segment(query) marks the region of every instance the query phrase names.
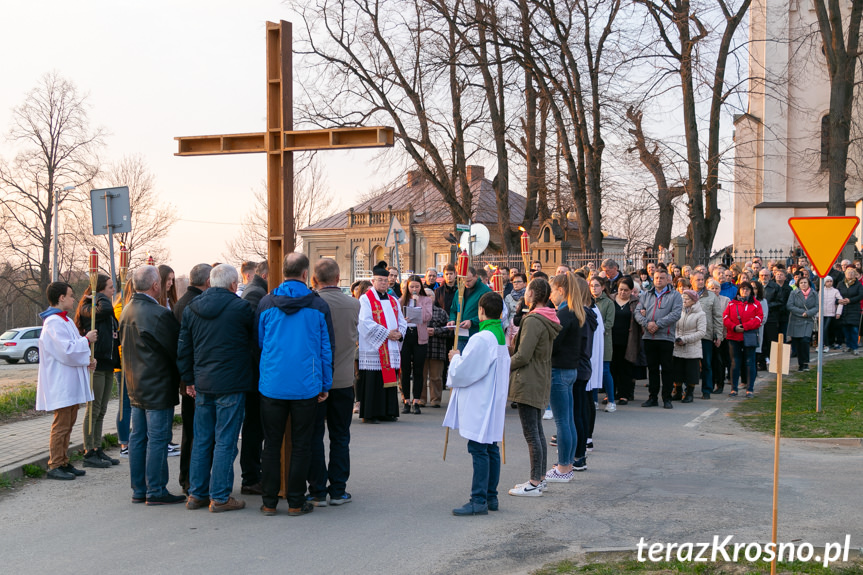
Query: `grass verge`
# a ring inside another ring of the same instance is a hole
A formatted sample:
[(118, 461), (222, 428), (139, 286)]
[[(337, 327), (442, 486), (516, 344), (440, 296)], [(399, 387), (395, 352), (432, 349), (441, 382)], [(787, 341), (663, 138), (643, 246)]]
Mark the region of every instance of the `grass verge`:
[[(863, 361), (856, 359), (838, 360), (825, 363), (823, 370), (822, 412), (816, 413), (816, 371), (795, 374), (783, 378), (782, 410), (782, 436), (793, 438), (828, 438), (861, 437), (863, 427)], [(739, 401), (732, 412), (734, 419), (748, 429), (773, 434), (775, 421), (776, 383), (774, 379), (753, 399)]]
[(12, 420), (31, 412), (35, 409), (36, 397), (36, 385), (25, 385), (0, 393), (0, 422), (4, 422)]
[[(635, 559), (604, 562), (581, 563), (568, 560), (547, 565), (531, 574), (534, 575), (571, 575), (580, 574), (603, 575), (614, 575), (622, 573), (633, 573), (649, 575), (689, 574), (708, 575), (725, 575), (766, 574), (770, 573), (770, 563), (758, 562), (729, 563), (649, 562), (639, 562)], [(863, 575), (863, 565), (858, 561), (850, 561), (841, 565), (831, 565), (825, 568), (821, 564), (797, 562), (777, 564), (777, 574), (791, 574), (824, 575), (828, 574), (849, 575)]]

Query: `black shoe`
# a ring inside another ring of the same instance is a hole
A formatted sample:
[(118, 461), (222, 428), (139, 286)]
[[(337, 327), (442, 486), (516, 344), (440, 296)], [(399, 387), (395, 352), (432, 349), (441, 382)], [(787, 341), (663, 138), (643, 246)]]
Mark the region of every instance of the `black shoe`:
[(658, 406), (658, 402), (657, 398), (653, 397), (651, 397), (640, 406), (645, 407), (651, 407)]
[(413, 404), (413, 414), (421, 414), (420, 404)]
[(518, 408), (518, 404), (516, 402), (512, 402), (511, 404), (511, 408), (513, 409), (517, 409)]
[(403, 406), (402, 414), (410, 414), (411, 412), (411, 405), (408, 403), (404, 403)]
[(261, 495), (263, 494), (262, 490), (262, 486), (260, 482), (255, 483), (247, 485), (241, 485), (241, 493), (249, 495)]
[(59, 468), (66, 472), (70, 473), (76, 476), (82, 476), (86, 475), (86, 471), (75, 468), (71, 463), (67, 463)]
[(183, 503), (186, 501), (186, 497), (181, 495), (174, 495), (167, 493), (164, 495), (159, 497), (149, 498), (146, 499), (146, 505), (150, 506), (153, 505), (165, 505)]
[(686, 394), (682, 400), (681, 403), (691, 403), (693, 402), (693, 398), (691, 394)]
[(60, 467), (52, 469), (47, 472), (46, 477), (50, 479), (61, 480), (75, 480), (77, 475), (67, 472)]
[(117, 459), (112, 458), (105, 453), (100, 447), (99, 449), (95, 450), (99, 457), (101, 459), (108, 462), (112, 465), (119, 465), (120, 461)]
[(702, 400), (708, 400), (710, 399), (710, 395), (709, 394), (705, 394), (703, 393), (701, 397)]
[(682, 386), (678, 385), (675, 385), (671, 397), (671, 401), (681, 401), (682, 397)]
[(573, 465), (573, 470), (579, 472), (586, 471), (587, 468), (586, 463), (586, 457), (582, 457), (574, 460)]
[(666, 409), (672, 409), (673, 407), (673, 405), (671, 401), (669, 400), (665, 400), (663, 403), (663, 408)]
[(106, 461), (100, 458), (96, 450), (91, 450), (85, 454), (83, 461), (83, 467), (102, 468), (110, 468), (112, 465), (110, 461)]
[(489, 512), (490, 511), (498, 511), (499, 509), (499, 501), (496, 497), (495, 499), (492, 499), (488, 500), (487, 504)]
[(452, 510), (452, 514), (456, 516), (487, 515), (489, 510), (489, 509), (487, 504), (479, 504), (470, 501), (461, 507)]

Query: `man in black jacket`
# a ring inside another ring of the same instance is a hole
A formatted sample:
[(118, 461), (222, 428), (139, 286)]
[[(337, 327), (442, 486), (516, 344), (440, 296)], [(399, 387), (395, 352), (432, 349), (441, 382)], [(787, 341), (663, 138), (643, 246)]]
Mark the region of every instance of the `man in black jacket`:
[[(263, 437), (260, 410), (260, 396), (257, 389), (259, 356), (253, 362), (255, 387), (246, 395), (245, 414), (242, 430), (242, 439), (240, 457), (242, 479), (241, 494), (262, 495), (261, 482), (261, 460)], [(249, 303), (254, 315), (261, 300), (268, 292), (268, 262), (263, 261), (257, 264), (254, 277), (242, 294), (242, 299)], [(259, 355), (259, 349), (254, 345), (254, 354)]]
[(168, 475), (167, 454), (173, 419), (174, 406), (178, 404), (179, 375), (176, 364), (179, 325), (171, 311), (159, 304), (157, 299), (161, 290), (161, 279), (157, 268), (153, 266), (141, 266), (134, 271), (132, 282), (136, 293), (121, 315), (119, 326), (127, 388), (132, 408), (131, 417), (132, 430), (129, 447), (130, 474), (133, 493), (132, 502), (159, 505), (185, 502), (185, 496), (171, 494), (167, 489)]
[[(186, 385), (181, 379), (180, 384), (182, 431), (180, 458), (180, 467), (178, 480), (183, 492), (188, 495), (189, 485), (189, 472), (194, 432), (195, 399), (186, 394)], [(177, 301), (172, 310), (178, 323), (182, 324), (182, 315), (184, 310), (192, 301), (203, 293), (209, 286), (209, 277), (213, 266), (203, 263), (193, 267), (189, 275), (190, 284), (182, 297)]]
[(243, 419), (246, 394), (255, 384), (252, 365), (252, 350), (254, 315), (249, 305), (235, 294), (240, 279), (237, 269), (227, 263), (214, 267), (210, 275), (210, 288), (184, 310), (178, 345), (177, 362), (183, 380), (187, 386), (187, 394), (195, 398), (194, 438), (190, 471), (190, 485), (187, 509), (196, 509), (207, 506), (213, 513), (242, 509), (246, 503), (231, 497), (234, 475), (233, 470), (237, 452), (237, 443)]

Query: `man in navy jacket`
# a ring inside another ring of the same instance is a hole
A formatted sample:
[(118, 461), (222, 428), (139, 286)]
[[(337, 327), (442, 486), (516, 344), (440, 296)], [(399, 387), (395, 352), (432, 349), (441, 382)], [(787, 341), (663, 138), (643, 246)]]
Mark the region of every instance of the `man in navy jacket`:
[(190, 467), (188, 509), (195, 509), (209, 505), (211, 513), (242, 509), (246, 502), (231, 498), (238, 437), (243, 420), (246, 394), (254, 386), (252, 352), (254, 315), (249, 305), (235, 294), (240, 276), (235, 267), (221, 263), (210, 271), (210, 288), (184, 308), (178, 346), (178, 365), (188, 395), (195, 398), (194, 434)]
[(288, 416), (291, 424), (291, 459), (286, 485), (289, 515), (301, 515), (315, 510), (313, 504), (304, 499), (311, 458), (311, 446), (317, 403), (326, 400), (332, 384), (334, 335), (329, 306), (322, 298), (308, 288), (309, 260), (304, 254), (295, 252), (285, 257), (283, 270), (285, 281), (260, 301), (256, 316), (256, 336), (261, 350), (259, 390), (261, 395), (261, 414), (264, 436), (262, 467), (263, 514), (275, 515), (280, 483), (280, 454)]

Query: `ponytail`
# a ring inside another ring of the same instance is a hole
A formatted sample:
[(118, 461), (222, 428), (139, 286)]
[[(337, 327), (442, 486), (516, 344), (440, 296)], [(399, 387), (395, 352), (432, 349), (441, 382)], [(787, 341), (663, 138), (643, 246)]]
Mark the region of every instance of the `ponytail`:
[(575, 315), (578, 321), (579, 326), (583, 326), (585, 319), (585, 315), (584, 308), (579, 299), (576, 286), (576, 275), (570, 271), (566, 273), (554, 276), (551, 282), (552, 289), (562, 288), (565, 294), (567, 306)]

